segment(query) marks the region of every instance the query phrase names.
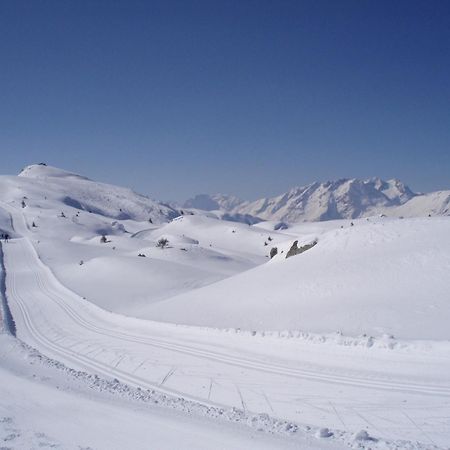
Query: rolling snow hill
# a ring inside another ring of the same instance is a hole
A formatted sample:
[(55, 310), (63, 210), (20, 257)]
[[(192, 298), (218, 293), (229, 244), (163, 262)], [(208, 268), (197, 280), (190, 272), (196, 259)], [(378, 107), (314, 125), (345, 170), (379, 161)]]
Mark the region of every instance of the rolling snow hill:
[[(162, 301), (173, 296), (223, 279), (254, 267), (266, 261), (270, 233), (274, 243), (288, 238), (284, 235), (253, 228), (248, 225), (221, 220), (216, 214), (183, 215), (174, 209), (135, 193), (128, 189), (96, 182), (64, 170), (42, 165), (27, 166), (18, 176), (0, 176), (0, 202), (20, 210), (26, 220), (29, 231), (39, 245), (40, 257), (66, 285), (82, 296), (105, 309), (131, 316), (147, 318), (152, 303)], [(0, 204), (0, 230), (16, 238), (11, 218)], [(156, 246), (158, 240), (163, 237), (170, 242), (164, 251)], [(103, 234), (107, 242), (100, 242)]]
[(318, 333), (341, 332), (345, 335), (357, 336), (363, 334), (377, 336), (388, 334), (404, 339), (450, 339), (449, 323), (450, 319), (450, 218), (402, 219), (375, 218), (357, 220), (352, 227), (348, 221), (326, 222), (322, 228), (317, 224), (298, 225), (287, 231), (299, 237), (299, 246), (318, 240), (317, 245), (302, 254), (285, 259), (293, 239), (278, 247), (279, 252), (271, 261), (246, 272), (206, 287), (174, 297), (163, 303), (153, 305), (150, 315), (156, 320), (161, 320), (222, 328), (232, 327), (248, 330), (300, 330)]
[(219, 209), (231, 214), (238, 214), (256, 217), (263, 220), (280, 221), (291, 223), (302, 221), (320, 221), (342, 219), (351, 219), (381, 214), (396, 217), (410, 217), (434, 215), (450, 215), (450, 191), (443, 191), (426, 194), (413, 193), (408, 187), (400, 181), (395, 179), (386, 181), (376, 178), (366, 180), (344, 179), (322, 183), (314, 183), (301, 187), (296, 187), (285, 193), (272, 198), (264, 198), (251, 202), (237, 199), (218, 194), (211, 196), (204, 195), (198, 196), (186, 202), (185, 206), (208, 210)]

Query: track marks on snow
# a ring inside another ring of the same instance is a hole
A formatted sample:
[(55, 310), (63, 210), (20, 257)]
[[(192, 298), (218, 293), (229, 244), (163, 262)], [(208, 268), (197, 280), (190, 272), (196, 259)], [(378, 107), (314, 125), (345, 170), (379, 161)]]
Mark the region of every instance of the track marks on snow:
[(160, 386), (163, 386), (174, 373), (176, 369), (175, 367), (173, 368), (167, 372), (167, 373), (164, 377), (160, 384)]

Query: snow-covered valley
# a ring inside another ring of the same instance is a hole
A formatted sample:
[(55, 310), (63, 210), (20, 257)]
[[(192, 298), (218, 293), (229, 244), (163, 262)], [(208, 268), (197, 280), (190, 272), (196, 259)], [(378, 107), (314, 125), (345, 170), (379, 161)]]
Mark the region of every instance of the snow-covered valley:
[[(252, 224), (225, 221), (208, 212), (189, 208), (182, 211), (118, 187), (102, 184), (52, 167), (37, 165), (26, 168), (19, 176), (0, 176), (0, 230), (11, 238), (2, 244), (2, 327), (0, 363), (0, 436), (7, 448), (38, 448), (43, 441), (63, 448), (121, 449), (126, 448), (416, 448), (449, 448), (450, 433), (450, 216), (404, 218), (373, 216), (359, 219), (296, 223), (280, 228), (278, 219)], [(300, 253), (286, 259), (296, 240)], [(411, 196), (400, 208), (419, 198)], [(70, 431), (62, 433), (66, 419)]]

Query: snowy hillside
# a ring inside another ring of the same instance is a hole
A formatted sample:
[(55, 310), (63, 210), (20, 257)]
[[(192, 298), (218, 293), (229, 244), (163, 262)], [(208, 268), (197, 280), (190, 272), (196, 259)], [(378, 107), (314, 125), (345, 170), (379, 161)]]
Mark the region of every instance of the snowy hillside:
[(215, 209), (221, 209), (229, 213), (249, 215), (265, 220), (273, 220), (291, 223), (302, 221), (319, 221), (341, 219), (351, 219), (381, 214), (397, 217), (401, 216), (410, 217), (434, 215), (450, 215), (450, 191), (445, 191), (427, 194), (416, 194), (400, 181), (395, 179), (386, 181), (376, 178), (366, 180), (345, 179), (323, 183), (315, 183), (302, 187), (296, 187), (285, 193), (273, 198), (264, 198), (251, 202), (245, 202), (217, 194), (210, 197), (203, 195), (187, 202), (186, 205), (193, 205), (197, 208), (210, 210)]
[[(255, 223), (242, 213), (221, 210), (176, 209), (141, 196), (128, 189), (100, 183), (54, 167), (33, 164), (16, 176), (0, 176), (0, 231), (11, 238), (0, 243), (0, 425), (0, 438), (11, 448), (46, 446), (107, 449), (148, 448), (149, 441), (161, 448), (258, 448), (431, 450), (446, 447), (450, 437), (446, 421), (450, 414), (450, 335), (449, 331), (450, 217), (399, 219), (389, 217), (286, 223), (277, 219)], [(435, 214), (445, 214), (446, 192), (417, 196), (398, 183), (374, 180), (364, 184), (348, 181), (296, 190), (278, 203), (281, 218), (290, 212), (289, 204), (304, 195), (306, 214), (332, 217), (314, 205), (333, 197), (337, 214), (359, 215), (385, 204), (405, 217), (431, 205)], [(228, 200), (216, 198), (222, 209)], [(224, 219), (248, 219), (248, 224)], [(114, 428), (104, 436), (98, 431), (102, 429)]]
[[(350, 336), (391, 334), (408, 339), (449, 339), (446, 323), (449, 318), (447, 304), (449, 253), (449, 218), (402, 219), (376, 218), (353, 220), (353, 227), (348, 220), (302, 223), (285, 227), (277, 219), (252, 225), (228, 221), (217, 211), (189, 213), (175, 210), (126, 189), (93, 181), (81, 176), (53, 167), (34, 165), (24, 169), (18, 177), (0, 176), (1, 201), (19, 210), (24, 215), (29, 231), (36, 241), (41, 258), (66, 286), (102, 308), (135, 317), (195, 325), (252, 330), (297, 330), (327, 333), (338, 331)], [(431, 205), (434, 214), (446, 214), (441, 205), (450, 200), (445, 192), (415, 196), (404, 184), (373, 179), (367, 182), (348, 180), (296, 189), (272, 202), (279, 209), (275, 216), (297, 215), (299, 198), (304, 198), (304, 209), (311, 217), (319, 213), (312, 206), (333, 198), (338, 215), (359, 215), (376, 205), (391, 204), (390, 208), (405, 217)], [(318, 244), (308, 252), (288, 260), (284, 256), (295, 239), (302, 245), (318, 239)], [(14, 237), (17, 233), (4, 209), (0, 209), (0, 227)], [(270, 261), (270, 252), (275, 246), (279, 253)], [(158, 248), (160, 239), (168, 240), (166, 248)]]
[(293, 240), (279, 248), (279, 253), (268, 263), (219, 283), (177, 297), (153, 306), (153, 319), (224, 328), (237, 327), (248, 330), (301, 330), (319, 333), (339, 332), (354, 336), (365, 334), (376, 336), (391, 334), (404, 339), (450, 339), (450, 300), (449, 296), (450, 264), (450, 218), (403, 219), (376, 219), (355, 221), (353, 227), (347, 222), (332, 222), (336, 228), (329, 230), (300, 225), (287, 231), (297, 234), (300, 246), (318, 240), (317, 245), (302, 254), (286, 259), (286, 254)]
[(23, 197), (30, 198), (28, 203), (25, 198), (25, 204), (34, 204), (39, 203), (40, 207), (45, 209), (53, 202), (59, 202), (62, 208), (66, 207), (98, 214), (110, 218), (124, 220), (130, 219), (141, 221), (151, 220), (156, 223), (165, 222), (179, 215), (179, 212), (170, 207), (133, 192), (129, 189), (92, 181), (85, 177), (56, 168), (44, 165), (31, 165), (23, 169), (19, 174), (20, 178), (4, 176), (0, 177), (0, 185), (2, 189), (4, 201), (22, 201)]
[[(243, 224), (220, 220), (220, 215), (214, 214), (183, 215), (175, 210), (124, 188), (96, 182), (64, 170), (42, 165), (34, 165), (26, 168), (17, 176), (0, 176), (0, 201), (18, 209), (25, 217), (31, 234), (39, 244), (40, 256), (63, 282), (77, 293), (105, 309), (136, 317), (148, 318), (150, 305), (170, 297), (214, 282), (249, 269), (266, 261), (269, 233)], [(8, 214), (0, 206), (0, 229), (13, 237), (17, 235)], [(168, 246), (163, 250), (155, 245), (160, 238), (168, 238)], [(273, 243), (287, 238), (272, 231)], [(106, 242), (100, 242), (104, 234)], [(179, 216), (172, 222), (173, 216)]]

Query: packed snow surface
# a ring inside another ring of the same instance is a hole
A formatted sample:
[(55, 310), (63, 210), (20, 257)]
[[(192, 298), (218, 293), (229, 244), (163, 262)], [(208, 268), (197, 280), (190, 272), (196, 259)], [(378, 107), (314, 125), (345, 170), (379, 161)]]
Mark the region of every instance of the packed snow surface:
[(322, 443), (305, 433), (297, 439), (290, 438), (289, 433), (281, 434), (263, 433), (256, 427), (245, 426), (245, 422), (235, 427), (232, 422), (240, 422), (231, 416), (218, 422), (199, 406), (189, 405), (193, 411), (191, 415), (182, 410), (182, 403), (166, 396), (132, 389), (115, 381), (101, 379), (82, 372), (70, 370), (61, 365), (45, 359), (35, 351), (31, 351), (5, 335), (0, 335), (0, 441), (3, 449), (24, 449), (53, 448), (69, 450), (91, 449), (100, 450), (147, 450), (151, 448), (162, 450), (227, 448), (264, 449), (337, 449), (341, 446), (329, 442)]

